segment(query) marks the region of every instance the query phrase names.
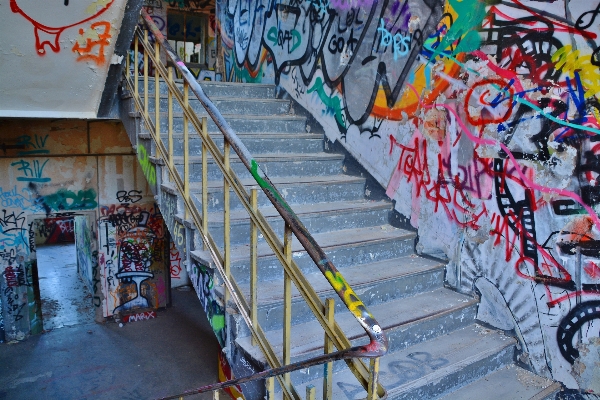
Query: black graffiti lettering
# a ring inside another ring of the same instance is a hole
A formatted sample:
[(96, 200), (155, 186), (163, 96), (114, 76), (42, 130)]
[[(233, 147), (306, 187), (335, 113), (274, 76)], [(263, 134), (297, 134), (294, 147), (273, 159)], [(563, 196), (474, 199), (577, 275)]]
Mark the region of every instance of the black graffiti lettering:
[(584, 30), (590, 27), (594, 22), (596, 18), (600, 12), (600, 4), (598, 4), (596, 8), (592, 10), (585, 12), (579, 16), (575, 23), (575, 27), (579, 30)]
[(116, 195), (117, 201), (121, 202), (122, 203), (135, 203), (141, 200), (142, 198), (141, 191), (137, 190), (132, 190), (128, 191), (122, 190), (123, 191), (118, 191)]

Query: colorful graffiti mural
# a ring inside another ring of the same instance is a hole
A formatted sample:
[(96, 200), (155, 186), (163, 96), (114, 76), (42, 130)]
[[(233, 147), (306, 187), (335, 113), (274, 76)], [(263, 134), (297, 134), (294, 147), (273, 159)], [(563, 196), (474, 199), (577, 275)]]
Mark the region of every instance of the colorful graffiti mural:
[[(580, 348), (591, 345), (600, 332), (600, 220), (598, 216), (600, 136), (598, 86), (600, 76), (598, 2), (510, 0), (503, 2), (472, 0), (300, 1), (288, 0), (274, 1), (217, 1), (217, 11), (227, 80), (274, 82), (282, 87), (323, 125), (330, 140), (339, 140), (386, 189), (398, 209), (419, 231), (418, 251), (448, 258), (448, 283), (465, 292), (478, 292), (483, 297), (478, 316), (485, 321), (517, 332), (528, 363), (539, 373), (565, 383), (568, 388), (589, 388), (591, 384), (572, 367), (580, 357)], [(499, 309), (512, 319), (501, 322), (490, 317)]]
[(215, 279), (214, 270), (198, 263), (194, 262), (190, 272), (190, 278), (207, 316), (210, 324), (218, 340), (221, 347), (224, 347), (226, 342), (225, 315), (225, 311), (220, 298), (215, 291)]
[(105, 318), (114, 314), (122, 314), (137, 309), (166, 307), (168, 300), (168, 275), (169, 253), (166, 242), (164, 222), (160, 213), (155, 205), (122, 203), (102, 207), (98, 225), (100, 239), (99, 258), (101, 276), (106, 292), (106, 296), (103, 306), (103, 311)]
[[(94, 305), (98, 322), (115, 311), (116, 307), (129, 308), (140, 302), (152, 309), (167, 305), (169, 296), (169, 255), (161, 217), (153, 203), (148, 204), (149, 190), (135, 155), (114, 155), (110, 153), (120, 151), (113, 147), (122, 133), (122, 127), (113, 123), (97, 122), (93, 130), (88, 130), (87, 122), (75, 120), (30, 120), (18, 122), (3, 120), (0, 124), (0, 134), (3, 138), (4, 157), (0, 161), (0, 168), (6, 172), (0, 179), (0, 309), (2, 330), (5, 340), (20, 340), (42, 328), (36, 273), (36, 245), (75, 240), (78, 272), (90, 291), (92, 297), (84, 299)], [(88, 156), (72, 156), (86, 150), (96, 151)], [(114, 270), (109, 275), (105, 271), (113, 266)], [(99, 171), (112, 170), (112, 175)], [(144, 280), (144, 274), (154, 276)], [(124, 190), (120, 185), (126, 185), (129, 190)], [(36, 170), (44, 172), (37, 175)], [(110, 234), (106, 236), (107, 226)]]

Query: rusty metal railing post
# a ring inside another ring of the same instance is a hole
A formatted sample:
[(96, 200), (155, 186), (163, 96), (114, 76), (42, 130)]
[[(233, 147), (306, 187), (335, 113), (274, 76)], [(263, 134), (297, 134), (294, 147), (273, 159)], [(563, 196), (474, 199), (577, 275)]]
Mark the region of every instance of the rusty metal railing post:
[(313, 385), (307, 385), (306, 390), (306, 400), (315, 400), (316, 389), (315, 388)]
[(139, 35), (135, 34), (134, 39), (134, 82), (135, 94), (136, 98), (139, 97), (139, 55), (138, 57), (139, 49), (139, 41), (138, 36)]
[[(183, 151), (184, 167), (184, 196), (189, 205), (190, 195), (190, 177), (189, 164), (190, 160), (189, 151), (189, 133), (188, 120), (186, 115), (184, 112), (183, 117), (184, 147)], [(188, 84), (184, 82), (183, 90), (184, 98), (184, 103), (183, 107), (186, 108), (189, 106), (189, 97)], [(185, 207), (184, 219), (187, 219), (189, 215), (188, 207)]]
[[(157, 141), (161, 141), (160, 126), (160, 84), (159, 86), (160, 79), (160, 75), (159, 68), (155, 68), (155, 80), (154, 84), (155, 88), (155, 133), (155, 137)], [(160, 59), (160, 51), (159, 42), (155, 41), (154, 45), (155, 53), (155, 59)]]
[[(224, 264), (225, 278), (230, 279), (231, 252), (230, 235), (230, 187), (226, 176), (225, 178), (224, 176), (223, 183), (224, 216), (223, 214), (224, 222)], [(224, 151), (223, 158), (226, 174), (230, 174), (230, 144), (225, 138), (224, 145)], [(225, 287), (224, 305), (226, 308), (229, 300), (229, 292)]]
[[(331, 400), (332, 398), (333, 362), (327, 362), (324, 367), (323, 390), (323, 400)], [(335, 302), (333, 298), (326, 298), (325, 303), (325, 315), (328, 323), (331, 327), (334, 323)], [(327, 354), (333, 352), (334, 347), (332, 341), (327, 334), (325, 334), (324, 341), (324, 353)]]
[[(174, 154), (173, 131), (173, 96), (171, 90), (167, 90), (168, 94), (168, 153), (169, 177), (172, 182), (174, 180), (173, 171), (175, 170), (174, 163)], [(171, 84), (173, 81), (173, 67), (168, 67), (168, 79)], [(154, 83), (158, 85), (160, 83)]]
[[(208, 140), (208, 125), (207, 118), (203, 116), (202, 121), (202, 190), (202, 228), (203, 232), (208, 232), (208, 149), (206, 145), (206, 141)], [(207, 242), (203, 241), (204, 250), (206, 250), (206, 243)]]
[(377, 394), (377, 389), (379, 370), (379, 364), (380, 358), (379, 357), (370, 359), (369, 373), (369, 380), (368, 389), (367, 400), (375, 400), (379, 398)]
[[(288, 273), (284, 270), (284, 313), (283, 336), (283, 366), (291, 364), (291, 330), (292, 308), (291, 302), (292, 288), (292, 282)], [(290, 226), (285, 222), (284, 229), (284, 254), (287, 264), (291, 266), (292, 260), (292, 231)], [(289, 386), (291, 381), (289, 372), (284, 375), (285, 384)]]
[(266, 379), (265, 385), (266, 389), (266, 400), (275, 400), (274, 378), (272, 377)]
[[(251, 219), (250, 224), (250, 292), (251, 314), (251, 319), (253, 327), (256, 327), (258, 323), (258, 314), (257, 307), (258, 303), (257, 286), (257, 227)], [(257, 189), (252, 187), (251, 191), (250, 200), (252, 211), (256, 213), (258, 209), (257, 204)], [(254, 335), (252, 337), (252, 345), (256, 345), (257, 341)]]
[[(144, 114), (147, 121), (149, 120), (149, 110), (148, 103), (149, 105), (148, 84), (149, 67), (148, 64), (148, 53), (145, 49), (143, 58), (144, 60)], [(147, 43), (148, 41), (148, 29), (144, 29), (144, 42)]]

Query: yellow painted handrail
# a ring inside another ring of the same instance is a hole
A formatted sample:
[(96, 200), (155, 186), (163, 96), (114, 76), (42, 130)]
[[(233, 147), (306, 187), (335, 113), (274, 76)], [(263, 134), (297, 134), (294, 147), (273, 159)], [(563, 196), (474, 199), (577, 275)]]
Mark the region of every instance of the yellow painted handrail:
[[(142, 15), (154, 38), (154, 45), (148, 39), (148, 31), (137, 29), (134, 41), (136, 64), (131, 78), (129, 63), (126, 69), (126, 84), (156, 146), (157, 155), (163, 159), (171, 181), (181, 195), (185, 208), (185, 217), (191, 219), (200, 232), (205, 249), (211, 254), (215, 266), (225, 281), (225, 306), (229, 298), (234, 302), (252, 333), (252, 343), (260, 348), (272, 368), (251, 376), (195, 389), (171, 398), (213, 390), (253, 380), (275, 376), (287, 398), (300, 398), (289, 379), (289, 372), (313, 365), (328, 363), (324, 381), (324, 391), (331, 397), (331, 361), (344, 359), (367, 393), (369, 399), (385, 396), (385, 389), (377, 382), (378, 358), (387, 352), (387, 339), (380, 326), (323, 251), (210, 100), (185, 65), (172, 49), (146, 12), (142, 10)], [(284, 337), (283, 364), (278, 358), (257, 321), (256, 294), (256, 234), (260, 231), (284, 269)], [(363, 327), (371, 340), (368, 345), (352, 347), (350, 342), (334, 319), (332, 305), (325, 306), (299, 269), (292, 257), (291, 246), (292, 233), (297, 238), (349, 310)], [(325, 331), (325, 355), (290, 364), (291, 288), (294, 284)], [(251, 275), (250, 306), (230, 273), (229, 208), (229, 195), (231, 189), (248, 213), (251, 225)], [(208, 153), (223, 174), (225, 242), (222, 255), (208, 231), (207, 165)], [(285, 221), (284, 243), (281, 242), (257, 207), (256, 190), (248, 194), (230, 167), (230, 148), (233, 149)], [(202, 211), (198, 210), (191, 198), (189, 178), (189, 142), (188, 121), (200, 136), (202, 144)], [(182, 106), (184, 126), (184, 177), (180, 175), (173, 162), (173, 98)], [(225, 141), (223, 153), (208, 134), (206, 117), (200, 119), (189, 104), (189, 89), (198, 98), (223, 135)], [(160, 138), (160, 78), (164, 80), (168, 90), (168, 150)], [(155, 119), (151, 120), (148, 105), (148, 72), (150, 61), (154, 69)], [(160, 60), (161, 48), (183, 78), (183, 93), (177, 88), (171, 69), (167, 70)], [(139, 94), (137, 55), (140, 42), (144, 53), (144, 98)], [(360, 358), (372, 358), (371, 364), (368, 368)], [(267, 378), (267, 389), (273, 380)], [(333, 352), (334, 345), (339, 351)]]

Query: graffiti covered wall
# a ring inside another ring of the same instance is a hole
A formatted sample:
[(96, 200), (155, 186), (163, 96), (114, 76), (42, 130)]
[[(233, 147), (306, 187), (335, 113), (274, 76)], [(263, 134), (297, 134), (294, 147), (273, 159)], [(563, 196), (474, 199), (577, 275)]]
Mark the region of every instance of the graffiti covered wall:
[(469, 0), (312, 0), (240, 1), (216, 2), (227, 80), (277, 84), (321, 122), (330, 140), (339, 140), (384, 187), (397, 208), (419, 232), (418, 251), (448, 258), (447, 281), (461, 291), (482, 294), (479, 318), (501, 328), (515, 330), (523, 348), (523, 358), (537, 372), (565, 383), (568, 387), (592, 390), (592, 383), (574, 368), (585, 354), (593, 354), (600, 328), (600, 234), (599, 143), (600, 25), (599, 1)]
[[(35, 293), (36, 240), (41, 239), (45, 243), (51, 238), (68, 235), (76, 241), (78, 270), (89, 289), (99, 318), (112, 315), (114, 309), (131, 300), (134, 291), (113, 301), (114, 288), (107, 285), (108, 278), (99, 262), (105, 254), (100, 246), (108, 242), (117, 245), (108, 255), (116, 257), (115, 265), (138, 268), (138, 260), (146, 256), (141, 242), (153, 240), (158, 247), (163, 234), (162, 219), (155, 209), (153, 195), (121, 124), (113, 122), (74, 120), (30, 120), (0, 119), (0, 169), (4, 172), (0, 178), (0, 308), (2, 333), (9, 340), (22, 339), (27, 335), (41, 330), (42, 324), (38, 298)], [(142, 284), (140, 292), (150, 299), (148, 306), (155, 308), (165, 305), (168, 290), (159, 284), (149, 290)], [(150, 211), (146, 224), (150, 230), (143, 231), (140, 213), (121, 213), (122, 209), (135, 202), (136, 209)], [(162, 264), (162, 276), (168, 275), (168, 251), (153, 253), (153, 260)], [(98, 227), (108, 223), (111, 227), (112, 237), (99, 236)], [(129, 243), (128, 249), (138, 251), (137, 256), (119, 249), (124, 240)], [(109, 312), (103, 312), (110, 301)], [(159, 269), (155, 263), (151, 272)], [(114, 284), (120, 288), (117, 277)]]
[(2, 29), (0, 44), (2, 59), (0, 74), (3, 78), (0, 84), (0, 116), (23, 117), (64, 117), (91, 118), (96, 116), (110, 65), (120, 63), (119, 57), (114, 56), (115, 44), (120, 30), (127, 0), (51, 1), (11, 0), (0, 3), (0, 25)]

